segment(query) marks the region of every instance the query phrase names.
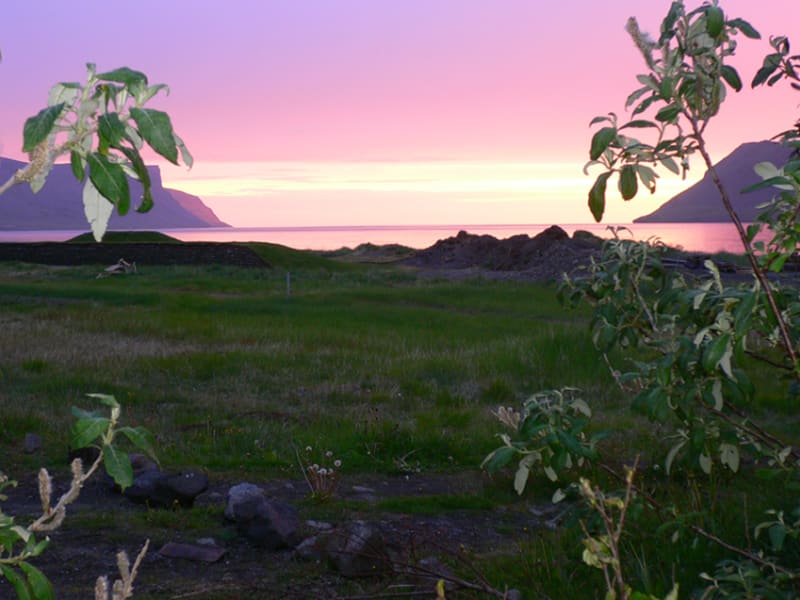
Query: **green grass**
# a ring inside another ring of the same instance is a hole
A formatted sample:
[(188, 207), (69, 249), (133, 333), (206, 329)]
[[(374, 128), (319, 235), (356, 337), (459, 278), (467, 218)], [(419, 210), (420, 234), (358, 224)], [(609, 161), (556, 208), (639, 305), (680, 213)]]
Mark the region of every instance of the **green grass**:
[[(472, 471), (498, 443), (499, 424), (491, 414), (498, 405), (517, 406), (535, 391), (570, 386), (581, 388), (595, 411), (595, 427), (615, 432), (602, 448), (609, 462), (616, 465), (638, 453), (649, 466), (662, 461), (665, 445), (651, 425), (628, 410), (629, 398), (618, 390), (590, 341), (587, 311), (567, 311), (557, 303), (553, 286), (519, 282), (421, 281), (399, 267), (349, 264), (268, 244), (253, 245), (274, 269), (239, 269), (228, 267), (142, 267), (137, 275), (97, 280), (91, 267), (69, 268), (0, 263), (0, 385), (2, 470), (12, 475), (43, 465), (64, 469), (72, 405), (94, 408), (86, 392), (112, 393), (122, 402), (126, 424), (147, 426), (155, 434), (158, 453), (165, 467), (203, 467), (221, 479), (300, 478), (294, 448), (309, 446), (333, 450), (345, 474)], [(519, 546), (476, 558), (492, 582), (524, 590), (530, 597), (594, 597), (603, 588), (602, 575), (581, 564), (581, 533), (577, 527), (519, 532)], [(692, 538), (672, 545), (667, 534), (650, 535), (661, 523), (643, 516), (624, 541), (634, 587), (663, 595), (677, 565), (683, 593), (699, 586), (698, 573), (712, 568), (722, 551)], [(527, 510), (524, 503), (545, 501), (556, 487), (540, 475), (520, 500), (510, 492), (513, 471), (494, 478), (509, 494), (462, 494), (385, 500), (368, 510), (428, 514), (458, 510), (489, 510), (498, 505)], [(785, 500), (781, 483), (725, 478), (714, 481), (706, 504), (724, 508), (710, 528), (746, 544), (741, 506), (745, 498), (754, 514)], [(758, 375), (757, 414), (792, 442), (797, 440), (796, 409), (787, 398), (785, 382)], [(132, 526), (155, 535), (179, 517), (190, 532), (214, 528), (218, 515), (195, 509), (179, 516), (154, 510), (137, 513)], [(671, 480), (649, 468), (645, 475), (664, 503), (692, 507), (683, 479)], [(43, 455), (26, 456), (18, 450), (26, 431), (45, 437)], [(78, 526), (102, 528), (110, 516), (80, 516)], [(588, 474), (599, 483), (613, 489), (617, 484), (598, 470)], [(286, 271), (292, 272), (291, 294), (287, 296)], [(341, 505), (328, 510), (365, 510)]]

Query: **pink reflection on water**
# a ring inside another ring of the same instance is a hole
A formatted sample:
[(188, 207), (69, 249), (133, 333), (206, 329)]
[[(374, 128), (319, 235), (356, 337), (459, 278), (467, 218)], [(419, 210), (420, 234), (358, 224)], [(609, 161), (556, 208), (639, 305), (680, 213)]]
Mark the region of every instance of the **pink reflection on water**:
[[(521, 234), (533, 236), (545, 229), (550, 225), (430, 225), (426, 226), (371, 226), (349, 227), (345, 226), (270, 228), (214, 228), (162, 230), (167, 234), (184, 241), (241, 242), (269, 242), (299, 249), (332, 250), (347, 247), (353, 248), (364, 242), (377, 245), (398, 244), (420, 249), (429, 247), (439, 240), (454, 236), (462, 230), (475, 234), (488, 234), (498, 238), (505, 238)], [(733, 225), (728, 223), (662, 223), (658, 224), (622, 224), (626, 229), (619, 231), (619, 237), (641, 240), (657, 238), (671, 246), (679, 246), (688, 251), (707, 252), (727, 251), (741, 254), (742, 247)], [(0, 231), (0, 242), (66, 241), (83, 231)], [(608, 224), (562, 224), (563, 229), (571, 235), (577, 230), (584, 230), (605, 238), (612, 237)]]

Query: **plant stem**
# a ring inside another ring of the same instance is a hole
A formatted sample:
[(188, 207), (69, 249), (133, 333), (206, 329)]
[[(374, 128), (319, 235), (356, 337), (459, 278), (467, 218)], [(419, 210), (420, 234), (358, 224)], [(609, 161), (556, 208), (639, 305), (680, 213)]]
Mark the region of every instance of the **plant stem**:
[(736, 228), (752, 270), (764, 291), (771, 311), (776, 319), (784, 348), (791, 361), (795, 376), (800, 381), (800, 372), (797, 354), (790, 334), (763, 269), (759, 266), (758, 261), (741, 220), (732, 205), (730, 197), (714, 166), (697, 120), (693, 115), (687, 115), (691, 123), (698, 145), (698, 149), (702, 156), (709, 175), (720, 194), (723, 205), (731, 220)]

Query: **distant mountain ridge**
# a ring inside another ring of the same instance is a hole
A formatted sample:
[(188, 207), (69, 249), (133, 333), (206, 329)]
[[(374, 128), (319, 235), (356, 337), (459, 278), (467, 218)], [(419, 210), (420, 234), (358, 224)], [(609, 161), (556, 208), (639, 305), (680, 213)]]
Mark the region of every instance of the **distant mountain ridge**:
[[(43, 189), (34, 195), (27, 184), (16, 185), (0, 197), (0, 230), (85, 230), (89, 229), (84, 212), (82, 198), (82, 184), (75, 179), (68, 164), (55, 164)], [(227, 227), (199, 197), (177, 190), (164, 188), (159, 167), (149, 165), (148, 170), (151, 178), (154, 206), (148, 213), (139, 213), (135, 211), (142, 193), (142, 187), (138, 182), (129, 180), (131, 193), (131, 208), (127, 215), (120, 217), (115, 211), (109, 222), (109, 230), (165, 229), (219, 227)], [(26, 163), (0, 157), (0, 182), (4, 182)]]
[[(760, 211), (755, 207), (766, 202), (776, 195), (776, 189), (759, 190), (749, 193), (741, 193), (742, 189), (762, 180), (753, 170), (755, 164), (766, 161), (771, 162), (779, 167), (786, 163), (792, 150), (776, 142), (764, 141), (742, 144), (715, 165), (721, 180), (730, 194), (732, 205), (743, 222), (753, 222)], [(729, 222), (729, 217), (723, 206), (719, 193), (707, 173), (703, 179), (674, 197), (652, 213), (635, 219), (634, 223), (692, 222)]]

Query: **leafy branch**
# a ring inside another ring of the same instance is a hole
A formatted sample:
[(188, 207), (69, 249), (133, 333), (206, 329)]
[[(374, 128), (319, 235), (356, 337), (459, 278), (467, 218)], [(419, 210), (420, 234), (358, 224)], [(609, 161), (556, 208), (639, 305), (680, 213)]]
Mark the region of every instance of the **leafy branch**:
[(151, 178), (140, 153), (146, 145), (176, 166), (181, 159), (190, 168), (194, 160), (181, 138), (175, 133), (168, 113), (144, 107), (157, 93), (169, 91), (165, 84), (149, 85), (147, 75), (126, 67), (98, 74), (94, 64), (88, 63), (86, 83), (69, 82), (56, 84), (49, 92), (48, 106), (26, 120), (23, 129), (23, 151), (28, 153), (30, 162), (0, 185), (0, 196), (14, 185), (27, 183), (35, 194), (43, 187), (55, 161), (68, 155), (73, 175), (83, 185), (83, 199), (84, 211), (96, 240), (102, 239), (114, 208), (122, 216), (130, 210), (131, 199), (128, 178), (138, 181), (142, 184), (142, 197), (136, 211), (145, 213), (153, 207)]

